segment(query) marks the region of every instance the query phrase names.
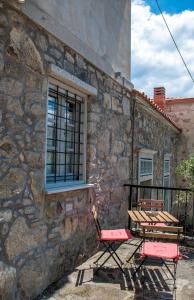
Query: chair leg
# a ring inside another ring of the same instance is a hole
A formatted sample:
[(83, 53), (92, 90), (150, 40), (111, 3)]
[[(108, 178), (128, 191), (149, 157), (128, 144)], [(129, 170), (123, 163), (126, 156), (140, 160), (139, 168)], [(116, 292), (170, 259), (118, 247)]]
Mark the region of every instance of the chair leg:
[[(120, 259), (113, 247), (112, 248), (113, 243), (109, 245), (111, 246), (110, 247), (112, 251), (120, 262), (122, 265), (123, 263), (121, 259)], [(122, 244), (121, 242), (119, 246)]]
[(109, 252), (109, 255), (105, 260), (98, 268), (95, 272), (96, 273), (101, 269), (108, 260), (112, 257), (115, 262), (121, 271), (125, 274), (125, 273), (122, 267), (120, 266), (123, 264), (121, 260), (117, 254), (116, 253), (113, 247), (111, 246), (115, 243), (113, 242), (107, 245), (104, 241), (103, 244), (106, 248), (105, 250), (95, 262), (95, 264), (103, 257), (106, 252)]
[(174, 289), (176, 289), (176, 276), (177, 266), (177, 262), (175, 262), (174, 265)]
[(127, 263), (130, 261), (135, 254), (140, 248), (143, 243), (143, 239), (138, 246), (132, 254), (128, 260), (127, 258)]
[(105, 252), (109, 252), (110, 245), (106, 246), (108, 245), (105, 245), (106, 249), (104, 251), (98, 258), (94, 263), (94, 264), (98, 264), (96, 263), (107, 253)]
[(147, 258), (146, 256), (142, 261), (138, 267), (132, 275), (132, 277), (134, 277), (141, 267), (145, 262)]
[(173, 273), (170, 269), (166, 262), (162, 259), (162, 261), (168, 270), (171, 275), (174, 281), (175, 273), (175, 269), (174, 271), (174, 275)]

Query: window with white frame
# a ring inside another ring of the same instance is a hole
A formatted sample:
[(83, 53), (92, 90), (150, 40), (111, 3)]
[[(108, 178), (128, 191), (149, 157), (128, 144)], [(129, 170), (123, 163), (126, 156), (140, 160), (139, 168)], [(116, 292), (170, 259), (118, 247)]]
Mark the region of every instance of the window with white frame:
[(153, 178), (153, 158), (156, 151), (142, 148), (142, 149), (139, 150), (139, 161), (138, 166), (139, 164), (139, 180), (138, 178), (139, 183), (143, 183), (152, 184)]
[(80, 183), (84, 183), (84, 146), (85, 142), (84, 133), (84, 110), (85, 100), (83, 96), (65, 86), (65, 87), (55, 84), (49, 84), (48, 99), (47, 122), (47, 143), (46, 166), (46, 186), (51, 187)]
[[(139, 150), (139, 170), (138, 183), (141, 185), (150, 187), (153, 183), (153, 171), (154, 155), (156, 152), (156, 151), (149, 149), (143, 148)], [(152, 190), (148, 188), (145, 188), (141, 190), (138, 196), (140, 198), (148, 199), (152, 199)]]

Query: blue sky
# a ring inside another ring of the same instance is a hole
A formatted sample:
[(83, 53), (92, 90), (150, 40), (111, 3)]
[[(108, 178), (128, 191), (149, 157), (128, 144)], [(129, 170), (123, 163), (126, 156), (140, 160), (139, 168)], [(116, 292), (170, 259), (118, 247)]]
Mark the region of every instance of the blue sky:
[[(158, 0), (160, 6), (162, 10), (170, 14), (179, 13), (185, 10), (194, 10), (194, 0)], [(146, 0), (145, 2), (149, 5), (150, 5), (152, 12), (157, 13), (158, 15), (158, 10), (155, 0)]]
[[(194, 84), (188, 74), (178, 54), (166, 28), (161, 16), (158, 13), (155, 0), (132, 0), (132, 82), (136, 89), (146, 93), (151, 98), (153, 94), (153, 88), (159, 86), (164, 86), (166, 89), (166, 93), (167, 97), (194, 97)], [(191, 73), (194, 78), (194, 0), (158, 0), (161, 7), (164, 12), (165, 17)]]

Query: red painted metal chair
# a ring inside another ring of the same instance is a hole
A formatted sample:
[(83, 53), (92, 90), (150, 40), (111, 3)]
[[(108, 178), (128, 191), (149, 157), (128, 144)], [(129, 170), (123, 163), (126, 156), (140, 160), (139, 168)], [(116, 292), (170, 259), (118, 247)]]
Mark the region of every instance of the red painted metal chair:
[(99, 271), (111, 257), (112, 257), (115, 262), (121, 271), (125, 274), (125, 273), (122, 267), (123, 263), (122, 261), (116, 252), (115, 247), (115, 243), (120, 244), (117, 246), (119, 246), (125, 241), (131, 240), (132, 236), (130, 230), (126, 229), (101, 229), (101, 227), (97, 216), (97, 212), (95, 206), (92, 207), (92, 212), (94, 219), (98, 237), (97, 238), (98, 241), (104, 245), (105, 249), (103, 253), (98, 258), (95, 262), (96, 265), (100, 259), (108, 252), (110, 254), (106, 258), (101, 264), (95, 272), (95, 273)]
[[(144, 264), (148, 262), (148, 258), (151, 258), (155, 260), (160, 261), (165, 265), (172, 277), (174, 281), (174, 288), (176, 283), (176, 274), (177, 264), (181, 256), (179, 248), (179, 243), (183, 229), (182, 227), (166, 226), (147, 225), (143, 225), (143, 236), (144, 240), (141, 251), (141, 258), (142, 260), (138, 267), (133, 274), (134, 276)], [(146, 238), (162, 239), (169, 240), (173, 240), (175, 243), (170, 242), (150, 241), (146, 241)], [(173, 266), (173, 272), (169, 267), (168, 263), (171, 263)]]

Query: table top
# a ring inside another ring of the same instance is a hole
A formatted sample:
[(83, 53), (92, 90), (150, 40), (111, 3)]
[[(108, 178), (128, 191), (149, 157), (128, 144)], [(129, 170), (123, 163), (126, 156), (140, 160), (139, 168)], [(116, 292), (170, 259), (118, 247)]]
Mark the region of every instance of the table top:
[(153, 216), (150, 215), (150, 211), (145, 211), (129, 210), (128, 213), (130, 217), (133, 221), (138, 223), (142, 222), (149, 223), (179, 223), (179, 219), (178, 221), (174, 216), (169, 213), (165, 211), (158, 211), (158, 214), (153, 214)]

